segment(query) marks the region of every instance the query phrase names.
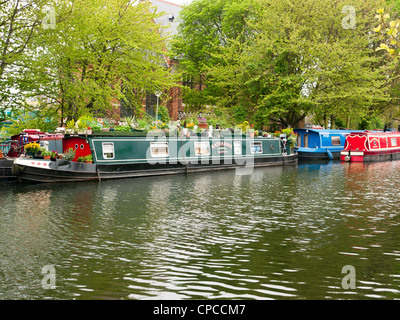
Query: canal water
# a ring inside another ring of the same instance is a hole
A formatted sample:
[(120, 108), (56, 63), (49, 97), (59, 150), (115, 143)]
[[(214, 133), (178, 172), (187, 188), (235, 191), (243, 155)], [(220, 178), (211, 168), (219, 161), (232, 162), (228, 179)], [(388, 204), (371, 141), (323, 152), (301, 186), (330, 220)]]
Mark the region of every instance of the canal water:
[(275, 167), (255, 169), (252, 175), (239, 175), (234, 171), (228, 171), (91, 183), (40, 185), (0, 184), (0, 299), (121, 299), (125, 300), (239, 299), (400, 299), (400, 161), (394, 162), (366, 164), (331, 162), (301, 163), (296, 167)]

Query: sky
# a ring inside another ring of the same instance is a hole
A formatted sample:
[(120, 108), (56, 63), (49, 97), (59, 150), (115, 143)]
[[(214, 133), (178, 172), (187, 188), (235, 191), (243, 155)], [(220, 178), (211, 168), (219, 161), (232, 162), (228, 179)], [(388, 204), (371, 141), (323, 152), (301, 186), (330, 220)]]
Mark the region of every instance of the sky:
[(165, 0), (165, 1), (176, 4), (181, 5), (189, 4), (192, 0)]

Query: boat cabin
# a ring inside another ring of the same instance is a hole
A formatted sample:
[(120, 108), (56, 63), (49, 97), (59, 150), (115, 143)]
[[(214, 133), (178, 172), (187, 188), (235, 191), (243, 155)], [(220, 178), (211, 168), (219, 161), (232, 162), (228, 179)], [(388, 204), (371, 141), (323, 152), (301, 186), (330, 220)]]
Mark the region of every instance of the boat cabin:
[(365, 131), (361, 132), (354, 132), (347, 136), (344, 149), (341, 153), (341, 161), (361, 162), (383, 161), (400, 159), (400, 133), (395, 131), (384, 132), (370, 131)]
[(319, 129), (295, 129), (294, 132), (298, 135), (297, 139), (296, 148), (299, 159), (322, 159), (320, 160), (329, 159), (339, 159), (341, 150), (343, 150), (347, 135), (355, 131), (349, 130), (341, 130)]
[(38, 142), (41, 146), (46, 148), (48, 150), (52, 151), (56, 151), (61, 154), (63, 150), (63, 144), (62, 140), (65, 135), (58, 133), (47, 133), (42, 132), (38, 129), (26, 129), (20, 133), (11, 137), (11, 141), (15, 141), (19, 148), (9, 148), (7, 153), (7, 157), (13, 158), (18, 157), (23, 150), (23, 146), (29, 143), (34, 142)]

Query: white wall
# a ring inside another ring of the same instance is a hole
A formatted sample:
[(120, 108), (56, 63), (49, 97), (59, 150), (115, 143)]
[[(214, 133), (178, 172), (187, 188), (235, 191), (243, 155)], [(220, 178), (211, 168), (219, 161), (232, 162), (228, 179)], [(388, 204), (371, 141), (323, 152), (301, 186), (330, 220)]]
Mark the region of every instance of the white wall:
[[(157, 7), (157, 12), (163, 12), (167, 13), (163, 16), (157, 19), (156, 22), (164, 26), (170, 26), (167, 30), (167, 32), (169, 32), (171, 36), (177, 33), (177, 29), (179, 22), (178, 23), (179, 12), (180, 12), (182, 8), (178, 5), (167, 1), (161, 0), (151, 0), (152, 4)], [(169, 21), (169, 17), (173, 16), (174, 18), (173, 22)]]

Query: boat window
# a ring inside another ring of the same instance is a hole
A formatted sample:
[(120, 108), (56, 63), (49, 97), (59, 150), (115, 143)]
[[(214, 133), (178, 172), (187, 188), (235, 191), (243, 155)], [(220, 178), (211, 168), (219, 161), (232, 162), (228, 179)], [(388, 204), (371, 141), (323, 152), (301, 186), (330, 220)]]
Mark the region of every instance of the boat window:
[(211, 154), (209, 142), (195, 142), (195, 155), (198, 156), (210, 155)]
[(397, 145), (397, 138), (391, 138), (391, 143), (392, 147), (396, 147)]
[(301, 135), (298, 135), (297, 138), (297, 147), (301, 147)]
[(169, 155), (169, 153), (168, 142), (153, 142), (155, 143), (151, 143), (151, 153), (152, 157), (168, 157)]
[(341, 145), (341, 143), (340, 136), (333, 136), (331, 137), (332, 145)]
[(241, 155), (242, 153), (242, 141), (234, 141), (234, 154), (237, 155)]
[(114, 150), (114, 143), (112, 142), (104, 142), (102, 143), (103, 157), (105, 159), (114, 159), (115, 155)]
[(257, 141), (253, 142), (250, 142), (250, 148), (251, 154), (263, 153), (262, 152), (262, 143)]
[(304, 136), (304, 147), (307, 148), (308, 148), (308, 136), (306, 133)]

